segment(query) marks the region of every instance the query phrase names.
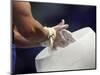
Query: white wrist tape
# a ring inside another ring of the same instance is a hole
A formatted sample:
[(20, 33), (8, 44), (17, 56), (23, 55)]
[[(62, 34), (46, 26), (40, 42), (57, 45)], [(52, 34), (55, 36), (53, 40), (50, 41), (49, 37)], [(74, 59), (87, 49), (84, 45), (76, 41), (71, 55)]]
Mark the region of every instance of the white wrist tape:
[(53, 28), (47, 27), (45, 27), (43, 28), (49, 32), (48, 35), (48, 40), (45, 41), (41, 43), (42, 46), (47, 47), (53, 47), (53, 43), (56, 37), (56, 30)]

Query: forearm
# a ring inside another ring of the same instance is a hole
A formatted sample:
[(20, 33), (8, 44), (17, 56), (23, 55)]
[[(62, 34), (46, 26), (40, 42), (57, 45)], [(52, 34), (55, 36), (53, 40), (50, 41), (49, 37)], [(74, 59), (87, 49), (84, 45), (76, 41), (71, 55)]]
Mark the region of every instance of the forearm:
[(35, 20), (31, 19), (30, 20), (28, 19), (27, 18), (26, 22), (24, 22), (22, 21), (23, 24), (21, 25), (22, 24), (18, 24), (21, 26), (17, 26), (17, 28), (21, 35), (25, 37), (27, 39), (34, 42), (41, 42), (47, 39), (48, 37), (48, 31), (45, 31), (43, 27), (40, 23)]
[(14, 2), (13, 5), (13, 22), (16, 26), (18, 30), (18, 31), (22, 36), (31, 41), (35, 43), (39, 43), (47, 39), (48, 37), (48, 31), (45, 31), (42, 25), (37, 21), (33, 18), (31, 11), (31, 7), (29, 3), (27, 2)]
[(16, 47), (21, 48), (27, 48), (40, 46), (40, 43), (35, 43), (28, 40), (23, 37), (18, 31), (14, 30), (14, 42), (16, 46)]

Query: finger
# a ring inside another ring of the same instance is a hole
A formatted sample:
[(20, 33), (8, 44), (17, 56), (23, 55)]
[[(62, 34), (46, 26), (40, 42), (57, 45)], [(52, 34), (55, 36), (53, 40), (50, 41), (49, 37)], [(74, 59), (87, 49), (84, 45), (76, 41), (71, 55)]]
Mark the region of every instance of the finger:
[(64, 41), (66, 40), (61, 30), (59, 33), (61, 40), (65, 40)]
[(62, 40), (58, 42), (60, 43), (60, 45), (64, 47), (65, 46), (67, 42), (63, 40)]
[(65, 24), (65, 20), (63, 18), (61, 21), (61, 25), (64, 25)]
[(70, 26), (67, 24), (61, 26), (60, 25), (59, 30), (66, 29)]
[(61, 25), (64, 25), (65, 24), (65, 20), (63, 18), (61, 21)]
[(57, 37), (59, 38), (56, 38), (55, 42), (54, 40), (53, 48), (61, 47), (65, 47), (65, 42), (66, 44), (64, 37), (62, 37), (62, 35), (60, 33), (60, 31)]
[(59, 31), (63, 29), (67, 29), (68, 27), (67, 23), (66, 25), (58, 25), (54, 27), (57, 31)]
[(53, 48), (53, 49), (57, 49), (57, 45), (54, 41)]
[(59, 25), (64, 25), (65, 24), (65, 20), (63, 18), (60, 23), (56, 24)]
[(61, 43), (63, 42), (58, 42), (58, 47), (65, 47), (65, 44)]
[(62, 29), (65, 29), (69, 27), (69, 25), (68, 24), (64, 24), (62, 27)]
[[(72, 37), (71, 32), (70, 32), (66, 30), (62, 30), (62, 34), (64, 37), (66, 41), (66, 42), (71, 43), (75, 41), (76, 40)], [(65, 35), (65, 33), (66, 33), (66, 34)]]

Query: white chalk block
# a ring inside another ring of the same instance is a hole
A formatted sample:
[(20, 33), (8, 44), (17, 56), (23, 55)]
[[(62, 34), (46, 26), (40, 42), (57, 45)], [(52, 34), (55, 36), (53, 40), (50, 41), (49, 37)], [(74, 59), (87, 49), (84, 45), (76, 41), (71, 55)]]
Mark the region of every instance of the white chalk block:
[(91, 28), (87, 27), (85, 28), (83, 28), (72, 33), (72, 35), (76, 40), (75, 42), (71, 44), (64, 48), (60, 48), (57, 50), (50, 50), (50, 48), (48, 47), (44, 49), (36, 56), (35, 61), (37, 72), (41, 72), (54, 71), (71, 70), (82, 69), (86, 69), (95, 68), (95, 33)]

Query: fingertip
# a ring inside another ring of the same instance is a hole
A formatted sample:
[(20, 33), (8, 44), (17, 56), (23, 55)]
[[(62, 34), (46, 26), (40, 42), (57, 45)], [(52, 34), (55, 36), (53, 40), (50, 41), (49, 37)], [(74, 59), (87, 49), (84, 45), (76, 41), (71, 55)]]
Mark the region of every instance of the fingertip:
[(64, 22), (65, 20), (64, 19), (60, 20)]
[(65, 24), (65, 20), (63, 19), (61, 20), (63, 24)]
[(70, 24), (65, 24), (68, 29), (69, 25)]

